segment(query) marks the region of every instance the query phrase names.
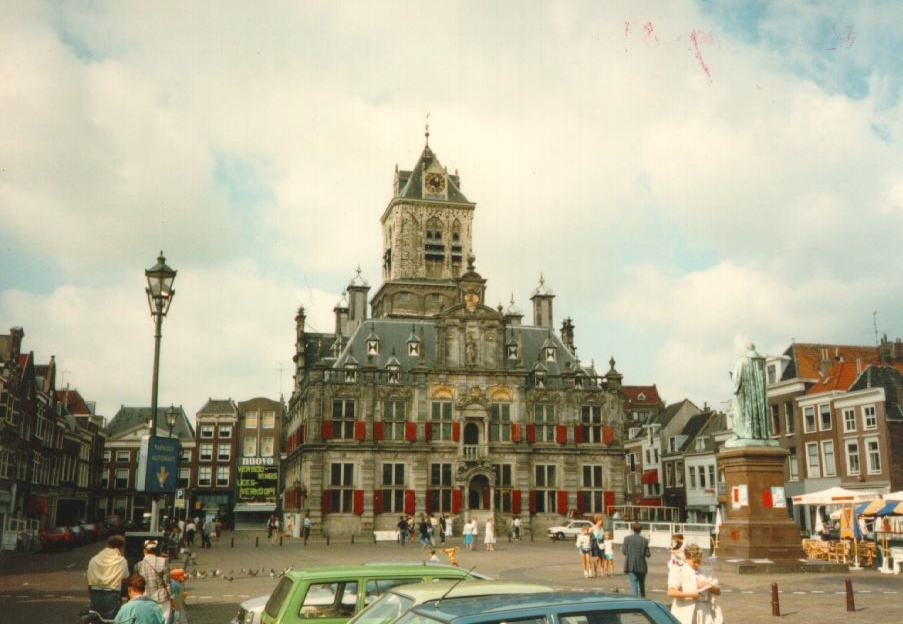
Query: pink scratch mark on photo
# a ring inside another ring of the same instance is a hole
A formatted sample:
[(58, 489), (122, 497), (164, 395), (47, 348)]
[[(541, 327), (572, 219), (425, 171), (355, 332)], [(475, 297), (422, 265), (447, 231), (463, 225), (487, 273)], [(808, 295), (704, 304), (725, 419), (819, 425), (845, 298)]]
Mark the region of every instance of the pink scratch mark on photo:
[(712, 78), (711, 73), (701, 54), (700, 45), (701, 43), (706, 44), (711, 43), (712, 37), (708, 34), (694, 29), (690, 34), (691, 41), (695, 50), (695, 56), (699, 63), (701, 68), (708, 78), (709, 82), (712, 83)]
[(655, 30), (654, 26), (651, 21), (646, 23), (643, 27), (644, 32), (647, 39), (654, 39), (657, 43), (658, 39), (656, 33), (655, 35)]

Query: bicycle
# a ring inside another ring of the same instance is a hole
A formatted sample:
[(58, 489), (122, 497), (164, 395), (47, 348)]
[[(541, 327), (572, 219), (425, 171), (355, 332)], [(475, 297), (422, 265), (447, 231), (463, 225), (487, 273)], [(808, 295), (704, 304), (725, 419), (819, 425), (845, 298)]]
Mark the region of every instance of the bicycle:
[[(79, 624), (115, 624), (115, 619), (106, 619), (98, 612), (92, 609), (89, 609), (79, 614)], [(127, 622), (119, 624), (134, 624), (136, 619), (133, 615)]]

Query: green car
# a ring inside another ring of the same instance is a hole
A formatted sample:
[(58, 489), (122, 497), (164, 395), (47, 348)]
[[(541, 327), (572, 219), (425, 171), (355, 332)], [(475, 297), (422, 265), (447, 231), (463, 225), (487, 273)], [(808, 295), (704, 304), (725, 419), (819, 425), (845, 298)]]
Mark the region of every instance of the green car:
[(393, 587), (404, 584), (461, 579), (488, 579), (486, 577), (461, 568), (448, 565), (423, 563), (374, 563), (362, 565), (318, 567), (288, 571), (280, 581), (272, 593), (264, 608), (261, 620), (262, 624), (313, 624), (310, 620), (316, 620), (316, 624), (344, 624), (359, 611)]

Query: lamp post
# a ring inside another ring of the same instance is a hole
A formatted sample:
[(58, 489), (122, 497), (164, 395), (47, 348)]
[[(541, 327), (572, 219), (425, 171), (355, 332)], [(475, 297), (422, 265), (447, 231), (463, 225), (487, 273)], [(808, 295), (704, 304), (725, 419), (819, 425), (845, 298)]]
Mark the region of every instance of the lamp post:
[[(166, 265), (162, 250), (156, 264), (152, 268), (144, 270), (148, 285), (146, 291), (151, 314), (155, 322), (155, 343), (151, 399), (152, 416), (150, 438), (156, 437), (157, 429), (157, 405), (160, 347), (162, 332), (162, 322), (167, 313), (175, 292), (172, 286), (177, 272)], [(158, 532), (158, 503), (157, 498), (153, 496), (150, 531)]]
[[(179, 413), (172, 403), (166, 414), (166, 421), (167, 421), (169, 437), (173, 438), (173, 429), (178, 419)], [(172, 509), (170, 519), (170, 529), (172, 526), (176, 519), (176, 511), (175, 504), (176, 494), (173, 493)], [(178, 488), (178, 467), (177, 465), (176, 485)]]

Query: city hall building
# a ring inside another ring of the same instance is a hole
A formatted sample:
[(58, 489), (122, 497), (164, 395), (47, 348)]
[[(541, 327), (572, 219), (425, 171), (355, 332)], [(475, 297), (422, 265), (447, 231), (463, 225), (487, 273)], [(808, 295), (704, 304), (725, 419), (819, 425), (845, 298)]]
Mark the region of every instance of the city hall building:
[(574, 324), (565, 318), (558, 333), (554, 332), (553, 291), (541, 280), (532, 295), (532, 324), (527, 325), (513, 301), (508, 309), (486, 305), (486, 281), (474, 268), (472, 227), (477, 205), (464, 196), (458, 174), (449, 174), (431, 149), (428, 134), (424, 149), (412, 171), (395, 170), (394, 193), (382, 215), (382, 284), (368, 301), (370, 287), (357, 272), (336, 308), (334, 333), (307, 332), (303, 307), (297, 311), (294, 388), (289, 405), (282, 479), (283, 510), (292, 522), (309, 512), (315, 530), (334, 536), (395, 529), (400, 515), (448, 514), (458, 535), (465, 517), (494, 518), (502, 535), (514, 515), (521, 516), (523, 527), (538, 532), (569, 517), (592, 516), (624, 502), (624, 478), (622, 378), (611, 359), (606, 373), (581, 363), (575, 356)]

